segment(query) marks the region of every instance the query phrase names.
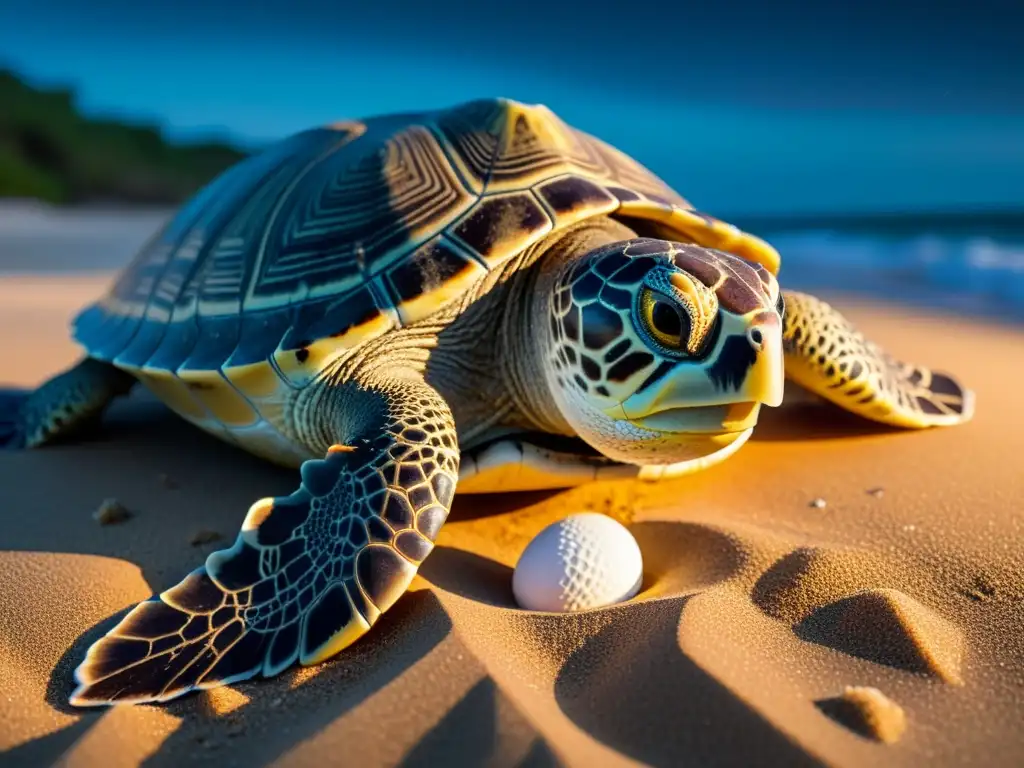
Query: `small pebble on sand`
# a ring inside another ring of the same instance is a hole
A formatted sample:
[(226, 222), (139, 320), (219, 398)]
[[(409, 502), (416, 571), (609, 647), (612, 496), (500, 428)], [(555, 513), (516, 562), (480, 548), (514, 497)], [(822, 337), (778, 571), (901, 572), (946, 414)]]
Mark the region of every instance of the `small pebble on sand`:
[(94, 512), (92, 516), (95, 521), (102, 525), (110, 525), (120, 523), (125, 521), (131, 517), (132, 513), (115, 498), (109, 498), (104, 500)]
[(905, 711), (897, 704), (876, 688), (863, 686), (847, 686), (840, 696), (815, 702), (819, 709), (829, 717), (861, 735), (886, 744), (892, 744), (898, 741), (905, 731), (907, 725)]
[(828, 505), (825, 499), (818, 497), (811, 501), (810, 504), (811, 507), (817, 509), (823, 509)]
[(220, 532), (204, 529), (197, 531), (191, 536), (189, 541), (192, 546), (199, 546), (220, 540), (222, 538)]
[(875, 498), (881, 498), (885, 492), (884, 488), (880, 487), (875, 487), (867, 490), (867, 494)]

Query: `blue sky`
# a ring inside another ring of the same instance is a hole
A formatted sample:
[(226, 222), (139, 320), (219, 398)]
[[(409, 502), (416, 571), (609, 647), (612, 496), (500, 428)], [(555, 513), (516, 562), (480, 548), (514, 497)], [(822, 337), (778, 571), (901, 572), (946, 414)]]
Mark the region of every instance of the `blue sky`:
[(0, 60), (40, 83), (72, 83), (85, 109), (157, 121), (175, 135), (187, 137), (220, 130), (245, 140), (266, 140), (341, 117), (441, 106), (482, 95), (502, 95), (547, 104), (571, 122), (622, 147), (660, 174), (700, 207), (719, 213), (773, 213), (1024, 205), (1024, 48), (1019, 41), (1024, 15), (1020, 2), (981, 0), (962, 7), (865, 0), (855, 5), (779, 1), (768, 6), (751, 0), (692, 5), (664, 0), (631, 0), (606, 13), (598, 0), (571, 0), (493, 5), (469, 0), (364, 3), (358, 6), (301, 0), (276, 4), (185, 0), (155, 8), (122, 0), (78, 2), (8, 0), (0, 8)]

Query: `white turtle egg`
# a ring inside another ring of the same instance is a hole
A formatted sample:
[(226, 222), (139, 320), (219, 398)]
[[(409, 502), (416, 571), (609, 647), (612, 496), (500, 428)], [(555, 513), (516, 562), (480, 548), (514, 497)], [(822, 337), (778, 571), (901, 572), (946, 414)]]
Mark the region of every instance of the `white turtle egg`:
[(570, 612), (606, 606), (629, 599), (639, 592), (643, 576), (642, 552), (632, 534), (619, 522), (603, 514), (585, 512), (571, 515), (543, 529), (528, 545), (518, 560), (512, 579), (513, 593), (519, 605), (528, 610), (559, 612)]

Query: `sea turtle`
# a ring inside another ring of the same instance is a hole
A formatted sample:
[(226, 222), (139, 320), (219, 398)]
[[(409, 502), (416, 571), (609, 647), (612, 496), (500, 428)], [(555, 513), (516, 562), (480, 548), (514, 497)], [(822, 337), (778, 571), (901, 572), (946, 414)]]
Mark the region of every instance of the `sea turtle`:
[(228, 442), (300, 472), (301, 484), (293, 494), (254, 502), (232, 546), (212, 554), (177, 585), (139, 604), (91, 648), (76, 672), (75, 705), (165, 701), (187, 692), (327, 660), (363, 635), (405, 591), (444, 523), (454, 494), (573, 486), (595, 478), (676, 476), (718, 463), (738, 450), (752, 432), (761, 405), (781, 404), (784, 375), (851, 412), (901, 428), (952, 425), (971, 418), (973, 396), (950, 376), (897, 362), (857, 332), (827, 304), (806, 294), (779, 291), (779, 254), (763, 240), (700, 212), (635, 160), (539, 106), (487, 98), (432, 112), (376, 116), (303, 131), (230, 168), (193, 197), (135, 258), (103, 298), (77, 315), (73, 334), (88, 356), (34, 391), (8, 402), (0, 439), (14, 447), (37, 447), (73, 433), (139, 380), (179, 415)]

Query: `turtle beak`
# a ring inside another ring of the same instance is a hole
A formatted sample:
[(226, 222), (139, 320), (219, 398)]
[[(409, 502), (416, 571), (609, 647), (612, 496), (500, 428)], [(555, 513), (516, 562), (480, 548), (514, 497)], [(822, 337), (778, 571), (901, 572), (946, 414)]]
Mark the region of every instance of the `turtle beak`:
[[(738, 404), (759, 404), (776, 407), (782, 404), (784, 385), (784, 363), (781, 322), (775, 312), (764, 312), (749, 320), (733, 316), (728, 317), (723, 328), (723, 340), (716, 352), (703, 366), (683, 362), (655, 381), (635, 392), (620, 404), (606, 409), (607, 415), (636, 422), (666, 411), (676, 412), (680, 419), (691, 421), (698, 416), (697, 410), (702, 408), (711, 419), (710, 406), (719, 408), (713, 412), (730, 422), (734, 419), (722, 407)], [(756, 408), (752, 412), (756, 418)]]
[(755, 358), (746, 375), (741, 390), (746, 399), (776, 408), (782, 404), (784, 391), (784, 358), (781, 335), (781, 324), (773, 314), (770, 321), (752, 324), (746, 334), (746, 340), (755, 352)]

